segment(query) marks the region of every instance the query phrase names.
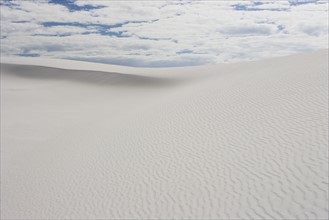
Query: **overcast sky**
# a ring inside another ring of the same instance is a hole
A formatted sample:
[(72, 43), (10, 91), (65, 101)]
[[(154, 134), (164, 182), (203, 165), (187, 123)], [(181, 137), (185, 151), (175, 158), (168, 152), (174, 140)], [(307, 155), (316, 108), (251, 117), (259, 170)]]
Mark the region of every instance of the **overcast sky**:
[(26, 1), (13, 1), (1, 0), (1, 56), (38, 56), (42, 57), (80, 60), (122, 65), (156, 67), (201, 65), (217, 63), (255, 60), (313, 50), (328, 48), (328, 0), (270, 1), (120, 1), (71, 0)]

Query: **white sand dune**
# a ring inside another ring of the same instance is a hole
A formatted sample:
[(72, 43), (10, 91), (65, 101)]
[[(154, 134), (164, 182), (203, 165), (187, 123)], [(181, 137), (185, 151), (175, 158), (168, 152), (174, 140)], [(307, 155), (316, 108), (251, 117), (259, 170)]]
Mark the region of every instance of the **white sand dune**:
[(42, 59), (38, 58), (1, 58), (1, 219), (8, 219), (157, 219), (328, 219), (328, 50), (260, 61), (198, 67), (158, 69), (132, 68), (72, 61)]

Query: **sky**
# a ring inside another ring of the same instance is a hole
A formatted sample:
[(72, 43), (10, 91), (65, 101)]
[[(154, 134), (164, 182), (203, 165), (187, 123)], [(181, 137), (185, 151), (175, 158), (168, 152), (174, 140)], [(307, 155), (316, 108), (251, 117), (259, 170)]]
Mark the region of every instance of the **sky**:
[(282, 1), (278, 0), (248, 1), (199, 0), (181, 1), (148, 1), (76, 0), (31, 0), (17, 1), (1, 0), (1, 56), (25, 56), (77, 60), (140, 67), (166, 67), (189, 66), (257, 60), (328, 48), (328, 0), (300, 0)]

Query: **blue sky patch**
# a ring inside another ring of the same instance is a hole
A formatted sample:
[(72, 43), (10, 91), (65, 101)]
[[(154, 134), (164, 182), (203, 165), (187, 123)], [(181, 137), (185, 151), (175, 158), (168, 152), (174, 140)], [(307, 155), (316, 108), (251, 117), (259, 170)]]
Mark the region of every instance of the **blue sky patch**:
[(286, 8), (258, 8), (254, 6), (263, 5), (267, 3), (258, 2), (254, 2), (252, 5), (240, 4), (242, 3), (234, 4), (232, 5), (233, 9), (239, 11), (288, 11), (288, 9)]
[[(80, 27), (85, 28), (89, 30), (94, 30), (98, 32), (99, 34), (109, 36), (121, 37), (125, 37), (122, 31), (111, 31), (112, 28), (121, 27), (130, 22), (119, 23), (110, 25), (98, 24), (88, 24), (73, 22), (43, 22), (42, 25), (46, 27), (59, 26), (67, 26)], [(91, 34), (96, 32), (89, 32), (87, 31), (82, 34)]]
[(184, 49), (184, 50), (177, 51), (176, 54), (188, 54), (193, 53), (193, 51), (188, 49)]
[(40, 54), (34, 53), (19, 53), (21, 54), (16, 54), (17, 56), (26, 57), (40, 57)]
[(90, 24), (74, 22), (43, 22), (42, 25), (46, 27), (59, 26), (68, 26), (85, 27), (85, 28), (92, 27), (98, 27), (110, 29), (112, 28), (121, 27), (124, 25), (130, 23), (128, 22), (118, 23), (109, 25), (99, 24)]
[(69, 33), (65, 34), (34, 34), (30, 36), (40, 36), (55, 37), (62, 37), (71, 36), (71, 34), (67, 34)]
[[(158, 19), (155, 20), (149, 21), (128, 21), (120, 23), (111, 24), (107, 25), (103, 24), (90, 24), (74, 22), (44, 22), (40, 23), (45, 27), (62, 26), (69, 26), (85, 28), (88, 30), (95, 30), (100, 34), (106, 36), (125, 37), (129, 37), (123, 34), (126, 32), (120, 31), (112, 31), (111, 29), (124, 26), (125, 25), (131, 23), (151, 23), (157, 21)], [(89, 34), (94, 33), (96, 32), (89, 32), (87, 31), (83, 33), (85, 34)], [(144, 39), (153, 40), (159, 40), (157, 39), (146, 38)], [(143, 38), (138, 37), (142, 40)]]
[(282, 25), (277, 25), (278, 32), (279, 31), (281, 31), (285, 29), (286, 28)]
[(12, 1), (10, 0), (2, 0), (4, 1), (0, 1), (0, 5), (6, 6), (10, 6), (8, 7), (13, 6), (16, 4)]
[(98, 9), (106, 7), (104, 6), (100, 6), (86, 5), (82, 6), (76, 5), (74, 0), (50, 0), (49, 3), (54, 4), (58, 4), (66, 7), (69, 11), (73, 12), (74, 11), (88, 11)]
[(318, 0), (291, 0), (290, 2), (289, 0), (289, 5), (291, 6), (295, 6), (307, 4), (314, 3), (312, 4), (317, 3), (320, 1)]

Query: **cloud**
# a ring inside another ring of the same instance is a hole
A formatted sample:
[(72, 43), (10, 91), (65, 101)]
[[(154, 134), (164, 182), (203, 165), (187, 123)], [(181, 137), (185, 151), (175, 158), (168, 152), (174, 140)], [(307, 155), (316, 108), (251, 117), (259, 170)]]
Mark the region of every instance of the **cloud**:
[(301, 25), (301, 28), (300, 28), (302, 32), (306, 33), (308, 35), (313, 36), (317, 36), (326, 35), (324, 34), (328, 33), (328, 26), (318, 25)]
[(305, 51), (327, 48), (328, 36), (328, 1), (305, 1), (301, 2), (281, 1), (243, 1), (239, 2), (224, 1), (104, 1), (79, 0), (75, 1), (52, 1), (7, 1), (1, 2), (1, 56), (40, 56), (53, 58), (71, 59), (134, 66), (148, 66), (152, 67), (169, 66), (201, 65), (211, 63), (234, 62), (246, 60), (254, 60), (290, 54)]
[(269, 26), (265, 25), (258, 25), (246, 26), (240, 25), (242, 26), (226, 26), (226, 27), (221, 29), (221, 33), (231, 36), (242, 36), (261, 35), (269, 35), (273, 32)]

